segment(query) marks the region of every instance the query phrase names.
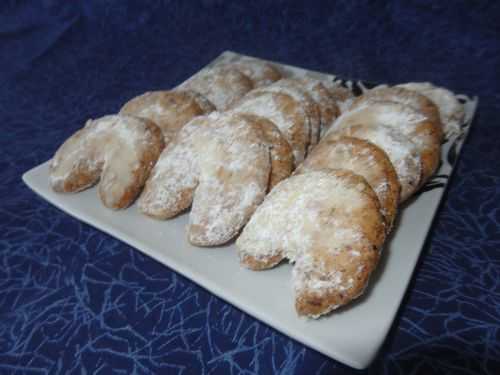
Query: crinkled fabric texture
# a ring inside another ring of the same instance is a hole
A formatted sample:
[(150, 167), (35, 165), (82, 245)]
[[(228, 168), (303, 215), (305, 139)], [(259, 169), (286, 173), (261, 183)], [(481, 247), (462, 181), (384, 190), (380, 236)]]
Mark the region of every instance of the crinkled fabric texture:
[(265, 374), (346, 374), (359, 373), (294, 341), (259, 322), (134, 249), (74, 219), (41, 200), (20, 181), (23, 172), (50, 158), (60, 144), (89, 118), (116, 112), (126, 100), (147, 90), (168, 88), (181, 82), (226, 49), (353, 78), (382, 82), (431, 81), (459, 92), (481, 96), (478, 117), (427, 242), (426, 248), (397, 318), (381, 352), (366, 374), (445, 373), (449, 374), (500, 373), (500, 155), (499, 138), (500, 4), (494, 1), (458, 2), (415, 1), (401, 2), (344, 1), (325, 6), (285, 1), (250, 2), (196, 1), (2, 1), (0, 6), (0, 283), (0, 373), (193, 374)]

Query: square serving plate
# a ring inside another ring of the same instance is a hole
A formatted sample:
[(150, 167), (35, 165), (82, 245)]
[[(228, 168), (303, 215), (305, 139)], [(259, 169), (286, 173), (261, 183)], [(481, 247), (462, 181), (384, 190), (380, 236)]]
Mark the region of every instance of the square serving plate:
[[(389, 330), (402, 300), (449, 179), (463, 143), (468, 133), (478, 103), (477, 99), (459, 95), (466, 109), (466, 119), (460, 133), (447, 140), (442, 149), (441, 166), (436, 175), (416, 198), (412, 199), (400, 212), (393, 234), (385, 246), (380, 264), (370, 281), (370, 285), (364, 295), (353, 303), (318, 320), (299, 318), (295, 312), (291, 284), (291, 266), (285, 263), (269, 271), (255, 272), (240, 267), (234, 243), (218, 248), (203, 249), (190, 245), (186, 239), (187, 213), (169, 221), (157, 221), (140, 214), (135, 205), (126, 210), (115, 212), (104, 207), (97, 196), (96, 187), (77, 194), (58, 194), (52, 191), (48, 183), (48, 161), (23, 174), (23, 181), (35, 192), (50, 203), (76, 218), (121, 240), (194, 281), (209, 291), (294, 339), (332, 358), (358, 369), (366, 368), (374, 358)], [(309, 75), (334, 81), (335, 76), (277, 64), (288, 76), (300, 76)], [(242, 56), (227, 50), (210, 64), (237, 60)], [(364, 88), (361, 82), (343, 81), (344, 85), (354, 90)]]

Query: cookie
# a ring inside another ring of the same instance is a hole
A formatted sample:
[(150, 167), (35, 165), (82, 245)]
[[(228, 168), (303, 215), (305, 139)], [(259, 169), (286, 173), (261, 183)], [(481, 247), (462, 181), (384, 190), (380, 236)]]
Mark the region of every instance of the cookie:
[(337, 101), (334, 97), (321, 81), (309, 77), (297, 79), (297, 81), (307, 92), (316, 103), (320, 112), (320, 132), (315, 135), (318, 141), (321, 134), (332, 125), (335, 120), (339, 115), (340, 111), (337, 105)]
[(245, 113), (263, 117), (272, 122), (281, 132), (292, 148), (295, 162), (296, 165), (304, 160), (309, 143), (309, 132), (307, 115), (302, 105), (291, 96), (283, 93), (267, 92), (256, 92), (252, 91), (239, 102), (231, 111), (234, 113)]
[(424, 115), (420, 112), (400, 103), (378, 101), (363, 104), (365, 105), (353, 105), (353, 108), (338, 118), (331, 130), (335, 130), (357, 124), (381, 124), (392, 127), (410, 139), (416, 146), (420, 154), (423, 170), (423, 182), (433, 175), (439, 165), (440, 155), (441, 134), (439, 130), (439, 125), (431, 121)]
[(285, 178), (289, 177), (293, 170), (294, 166), (294, 159), (292, 149), (288, 142), (278, 128), (271, 121), (266, 119), (266, 118), (249, 114), (240, 114), (240, 115), (248, 118), (250, 124), (260, 127), (265, 142), (268, 146), (270, 150), (270, 154), (271, 168), (268, 187), (268, 191), (272, 190), (273, 187)]
[(179, 86), (178, 89), (194, 91), (204, 96), (212, 103), (213, 103), (218, 111), (224, 111), (232, 106), (248, 92), (253, 89), (253, 83), (251, 79), (234, 67), (228, 66), (206, 68), (201, 71)]
[[(349, 110), (355, 97), (351, 90), (336, 83), (332, 83), (328, 84), (328, 80), (323, 82), (335, 102), (339, 110), (339, 115)], [(321, 132), (324, 134), (327, 129)]]
[(159, 219), (165, 219), (175, 216), (192, 205), (189, 219), (188, 238), (191, 243), (198, 246), (213, 246), (222, 244), (232, 239), (239, 231), (264, 197), (268, 186), (271, 165), (269, 148), (266, 144), (260, 127), (252, 125), (249, 118), (235, 114), (222, 114), (214, 113), (209, 116), (197, 117), (184, 126), (174, 141), (165, 149), (153, 170), (139, 201), (139, 208), (143, 214)]
[(362, 95), (354, 100), (350, 110), (360, 106), (364, 106), (376, 102), (392, 102), (401, 104), (411, 108), (423, 114), (429, 122), (433, 124), (434, 130), (433, 128), (434, 135), (440, 144), (443, 139), (442, 125), (440, 121), (439, 111), (435, 104), (425, 96), (413, 91), (398, 87), (383, 87), (381, 88), (377, 88), (367, 91)]
[(207, 99), (192, 91), (161, 91), (147, 92), (128, 101), (120, 110), (120, 114), (130, 115), (148, 119), (152, 121), (159, 126), (163, 133), (166, 143), (170, 142), (184, 125), (194, 117), (210, 113), (216, 109)]
[(282, 79), (268, 86), (253, 91), (256, 92), (272, 92), (286, 94), (290, 96), (299, 103), (305, 110), (307, 116), (309, 131), (309, 142), (311, 146), (315, 145), (319, 140), (321, 122), (320, 111), (318, 106), (299, 80), (290, 78)]
[(364, 124), (360, 125), (353, 125), (349, 127), (342, 128), (335, 132), (330, 132), (324, 137), (320, 143), (325, 142), (331, 139), (335, 140), (338, 136), (347, 136), (366, 140), (377, 146), (384, 151), (390, 160), (397, 174), (399, 182), (401, 186), (400, 202), (404, 202), (414, 193), (418, 190), (422, 180), (422, 163), (420, 155), (414, 143), (408, 138), (394, 129), (385, 125), (371, 125)]
[(258, 208), (236, 242), (242, 265), (256, 269), (273, 266), (285, 257), (294, 264), (292, 279), (295, 296), (295, 306), (299, 315), (318, 317), (349, 302), (360, 295), (366, 287), (369, 277), (376, 266), (385, 236), (384, 222), (380, 212), (378, 198), (363, 177), (346, 170), (321, 170), (292, 176), (278, 184)]
[(272, 64), (255, 58), (247, 57), (242, 57), (236, 62), (227, 64), (235, 68), (244, 74), (252, 80), (254, 87), (261, 87), (266, 86), (282, 78), (282, 75), (278, 68)]
[(408, 90), (415, 91), (425, 96), (433, 102), (439, 108), (440, 119), (443, 126), (443, 130), (447, 138), (454, 134), (459, 134), (461, 126), (465, 119), (465, 111), (463, 106), (452, 92), (444, 88), (432, 85), (431, 83), (425, 82), (413, 82), (399, 85), (395, 87), (401, 87)]
[(113, 209), (122, 209), (128, 207), (135, 199), (141, 190), (164, 146), (161, 130), (151, 121), (124, 115), (112, 115), (93, 120), (88, 120), (84, 127), (67, 139), (59, 148), (51, 160), (49, 168), (49, 179), (52, 189), (57, 192), (66, 193), (72, 193), (84, 190), (99, 182), (98, 192), (102, 202), (106, 207)]
[(384, 151), (377, 146), (367, 141), (361, 139), (342, 136), (337, 137), (339, 138), (325, 140), (320, 143), (297, 169), (294, 174), (304, 173), (308, 171), (327, 169), (344, 169), (349, 170), (363, 177), (375, 192), (379, 200), (382, 214), (384, 217), (386, 225), (386, 232), (389, 232), (392, 227), (397, 211), (401, 187), (399, 183), (397, 174), (390, 160)]

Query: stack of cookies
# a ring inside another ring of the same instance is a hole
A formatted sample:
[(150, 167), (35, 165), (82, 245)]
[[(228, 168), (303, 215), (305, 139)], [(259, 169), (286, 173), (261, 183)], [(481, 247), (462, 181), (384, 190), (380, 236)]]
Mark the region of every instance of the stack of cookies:
[(99, 183), (99, 194), (104, 205), (113, 209), (124, 209), (137, 200), (139, 212), (159, 220), (170, 219), (190, 208), (188, 232), (188, 241), (197, 246), (217, 246), (235, 239), (241, 264), (251, 270), (264, 270), (275, 266), (286, 259), (294, 264), (292, 279), (298, 315), (318, 317), (352, 301), (363, 292), (380, 257), (381, 249), (394, 224), (400, 204), (416, 193), (435, 172), (440, 162), (440, 149), (444, 131), (452, 132), (464, 119), (463, 107), (449, 91), (429, 84), (408, 84), (392, 87), (377, 87), (356, 98), (347, 88), (314, 79), (285, 77), (277, 66), (252, 58), (243, 58), (237, 62), (221, 64), (203, 70), (178, 87), (167, 91), (148, 92), (125, 103), (118, 114), (90, 121), (58, 149), (50, 164), (50, 183), (54, 190), (60, 192), (77, 192)]

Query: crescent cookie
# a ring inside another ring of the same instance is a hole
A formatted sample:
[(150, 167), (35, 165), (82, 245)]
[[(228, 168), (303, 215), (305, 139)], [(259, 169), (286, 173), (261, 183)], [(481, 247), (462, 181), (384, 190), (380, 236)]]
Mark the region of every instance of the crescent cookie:
[(321, 116), (319, 108), (317, 104), (303, 86), (299, 80), (290, 78), (286, 78), (275, 82), (268, 86), (253, 91), (258, 92), (272, 92), (281, 93), (289, 95), (302, 105), (307, 115), (309, 131), (309, 141), (311, 145), (315, 145), (319, 140), (321, 121)]
[[(338, 83), (328, 84), (328, 81), (324, 81), (324, 86), (328, 89), (330, 94), (333, 98), (336, 103), (339, 110), (339, 115), (349, 110), (355, 97), (351, 90), (345, 87), (339, 85)], [(321, 133), (324, 134), (327, 129), (326, 129)]]
[(231, 111), (234, 113), (245, 113), (263, 117), (272, 122), (281, 132), (292, 148), (295, 162), (297, 164), (304, 160), (309, 142), (309, 132), (307, 116), (302, 105), (289, 95), (281, 93), (267, 92), (254, 92), (252, 91), (239, 102)]
[(260, 127), (265, 142), (268, 146), (270, 150), (270, 156), (271, 168), (268, 187), (268, 192), (277, 184), (284, 179), (290, 176), (294, 167), (294, 159), (292, 149), (288, 142), (278, 128), (269, 120), (264, 117), (241, 113), (240, 116), (244, 116), (250, 120), (250, 124)]
[(251, 79), (255, 88), (259, 87), (266, 86), (282, 78), (282, 75), (278, 68), (273, 65), (269, 63), (255, 58), (247, 57), (241, 57), (238, 61), (233, 63), (227, 64), (235, 68)]
[(423, 95), (416, 92), (399, 87), (383, 87), (381, 88), (375, 88), (366, 92), (362, 95), (355, 99), (350, 109), (351, 110), (357, 107), (382, 101), (385, 102), (392, 102), (401, 104), (411, 108), (419, 112), (425, 116), (429, 122), (433, 124), (435, 136), (440, 144), (443, 139), (443, 131), (438, 108), (436, 106), (433, 102)]
[(192, 91), (186, 91), (161, 91), (147, 92), (128, 101), (120, 110), (120, 114), (131, 115), (148, 119), (152, 121), (160, 127), (164, 135), (165, 141), (167, 143), (172, 140), (181, 128), (194, 117), (210, 113), (216, 109), (207, 99), (203, 98), (198, 94)]
[(304, 173), (308, 171), (327, 169), (344, 169), (349, 170), (363, 177), (375, 192), (379, 200), (383, 217), (384, 215), (386, 226), (386, 232), (389, 232), (392, 227), (397, 211), (399, 200), (399, 196), (401, 187), (398, 180), (397, 174), (390, 160), (384, 151), (375, 145), (365, 140), (349, 137), (340, 136), (335, 139), (328, 139), (321, 142), (319, 144), (296, 170), (294, 174)]
[(415, 91), (425, 96), (433, 102), (438, 107), (441, 121), (445, 135), (449, 138), (453, 134), (457, 134), (460, 132), (460, 128), (465, 118), (465, 111), (463, 106), (452, 92), (444, 88), (436, 86), (427, 82), (414, 82), (398, 85), (395, 87), (401, 87), (408, 90)]
[(252, 124), (250, 119), (234, 114), (214, 114), (208, 116), (195, 118), (183, 127), (178, 136), (164, 151), (153, 170), (139, 201), (139, 209), (146, 215), (160, 219), (166, 219), (174, 216), (192, 205), (188, 230), (188, 239), (192, 244), (200, 246), (212, 246), (225, 243), (236, 235), (265, 196), (269, 179), (270, 167), (270, 150), (265, 143), (260, 127)]
[(106, 207), (113, 209), (120, 209), (128, 207), (134, 200), (140, 192), (150, 172), (164, 147), (164, 143), (161, 131), (155, 124), (148, 120), (122, 115), (112, 115), (93, 120), (88, 120), (83, 128), (79, 130), (64, 142), (59, 148), (50, 162), (49, 182), (54, 191), (68, 193), (82, 191), (99, 182), (98, 192), (102, 202)]
[(422, 177), (422, 164), (420, 155), (415, 145), (411, 140), (392, 128), (385, 125), (373, 125), (361, 124), (341, 129), (335, 132), (330, 132), (325, 136), (321, 142), (325, 142), (331, 139), (335, 139), (340, 136), (346, 136), (358, 138), (366, 140), (374, 144), (384, 151), (390, 160), (397, 174), (399, 182), (401, 186), (400, 202), (407, 200), (413, 193), (417, 191), (421, 183)]
[(363, 292), (378, 261), (381, 247), (385, 238), (385, 230), (377, 197), (364, 178), (347, 170), (325, 170), (309, 172), (293, 176), (278, 184), (258, 208), (236, 242), (241, 262), (244, 266), (256, 269), (273, 266), (284, 257), (295, 264), (292, 275), (293, 288), (295, 293), (295, 306), (298, 314), (316, 318), (351, 301)]
[(417, 147), (421, 157), (423, 172), (422, 184), (435, 172), (439, 164), (440, 158), (440, 148), (441, 138), (439, 130), (439, 125), (429, 120), (419, 112), (405, 105), (393, 102), (381, 102), (353, 106), (353, 108), (339, 117), (331, 129), (332, 131), (358, 124), (364, 124), (368, 125), (377, 124), (382, 124), (393, 128), (412, 140)]
[(323, 134), (324, 130), (330, 127), (339, 115), (340, 111), (337, 105), (337, 102), (334, 97), (325, 86), (322, 82), (313, 78), (308, 77), (295, 80), (307, 91), (307, 92), (316, 103), (320, 112), (320, 130), (319, 134), (314, 134), (319, 141), (320, 134)]
[(212, 103), (213, 103), (218, 111), (224, 111), (232, 106), (248, 92), (253, 89), (253, 83), (251, 79), (234, 67), (226, 66), (215, 67), (204, 69), (185, 82), (178, 86), (178, 89), (188, 90), (192, 90), (204, 96)]

